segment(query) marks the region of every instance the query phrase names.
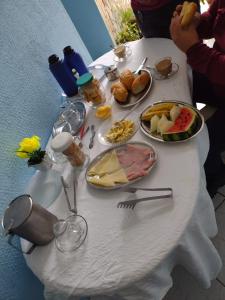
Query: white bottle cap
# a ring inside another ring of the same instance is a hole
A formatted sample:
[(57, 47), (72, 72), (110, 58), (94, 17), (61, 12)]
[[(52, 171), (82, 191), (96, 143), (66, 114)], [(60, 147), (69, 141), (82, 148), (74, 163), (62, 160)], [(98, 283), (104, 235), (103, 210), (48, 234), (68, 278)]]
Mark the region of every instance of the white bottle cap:
[(62, 132), (54, 137), (51, 142), (51, 148), (56, 152), (62, 152), (68, 148), (73, 142), (73, 138), (71, 134), (67, 132)]

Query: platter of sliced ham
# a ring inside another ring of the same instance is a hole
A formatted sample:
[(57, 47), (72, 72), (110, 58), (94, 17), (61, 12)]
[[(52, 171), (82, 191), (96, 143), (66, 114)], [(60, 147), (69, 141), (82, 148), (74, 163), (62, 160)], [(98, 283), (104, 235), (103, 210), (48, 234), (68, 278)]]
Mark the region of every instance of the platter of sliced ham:
[(101, 153), (96, 157), (92, 161), (89, 165), (86, 172), (86, 180), (89, 185), (95, 188), (109, 190), (121, 188), (125, 186), (129, 185), (141, 179), (149, 174), (151, 170), (154, 166), (157, 160), (157, 155), (155, 150), (151, 144), (144, 142), (130, 142), (125, 144), (112, 147)]

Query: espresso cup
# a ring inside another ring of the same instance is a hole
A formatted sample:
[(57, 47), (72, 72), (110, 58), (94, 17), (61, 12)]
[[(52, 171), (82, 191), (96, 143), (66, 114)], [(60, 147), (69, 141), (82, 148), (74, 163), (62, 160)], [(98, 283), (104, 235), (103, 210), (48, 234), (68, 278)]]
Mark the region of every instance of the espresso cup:
[(122, 44), (114, 48), (114, 54), (119, 58), (125, 58), (126, 52), (126, 46)]
[(165, 57), (163, 58), (162, 58), (155, 63), (155, 68), (157, 72), (163, 76), (167, 76), (171, 73), (172, 69), (172, 58), (170, 57)]

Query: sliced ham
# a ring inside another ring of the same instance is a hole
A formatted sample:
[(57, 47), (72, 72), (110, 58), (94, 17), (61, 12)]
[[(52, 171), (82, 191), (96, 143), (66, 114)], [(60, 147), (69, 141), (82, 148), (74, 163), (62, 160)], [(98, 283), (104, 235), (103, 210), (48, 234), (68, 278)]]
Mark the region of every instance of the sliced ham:
[(124, 149), (117, 151), (117, 155), (120, 163), (124, 168), (130, 167), (129, 166), (136, 162), (141, 162), (151, 157), (152, 155), (153, 150), (149, 149), (149, 148), (132, 145), (127, 145)]
[(139, 177), (142, 177), (148, 174), (148, 170), (153, 164), (155, 160), (155, 154), (153, 150), (153, 149), (145, 147), (129, 144), (122, 149), (116, 151), (119, 162), (125, 171), (127, 176), (128, 180), (133, 180)]
[(148, 159), (141, 162), (134, 162), (132, 165), (125, 169), (125, 170), (128, 180), (133, 180), (139, 177), (141, 177), (147, 175), (148, 171), (149, 168), (153, 165), (154, 161), (153, 159)]

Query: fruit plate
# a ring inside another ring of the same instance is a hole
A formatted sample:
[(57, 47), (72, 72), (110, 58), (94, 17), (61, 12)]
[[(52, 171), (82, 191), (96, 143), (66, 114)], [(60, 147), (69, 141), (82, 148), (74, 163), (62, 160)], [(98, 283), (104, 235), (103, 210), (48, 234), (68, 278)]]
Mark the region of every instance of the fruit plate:
[[(141, 131), (147, 136), (154, 140), (161, 142), (172, 143), (177, 143), (187, 141), (193, 138), (203, 129), (204, 125), (204, 118), (202, 115), (196, 108), (189, 104), (181, 101), (169, 100), (165, 101), (162, 101), (156, 102), (149, 106), (144, 109), (139, 118)], [(150, 121), (146, 121), (142, 120), (143, 115), (151, 108), (160, 104), (172, 104), (177, 105), (182, 108), (182, 107), (191, 109), (192, 110), (196, 113), (196, 121), (195, 126), (192, 131), (192, 132), (187, 135), (183, 135), (181, 140), (181, 137), (177, 140), (164, 140), (162, 136), (162, 135), (159, 134), (155, 132), (154, 133), (150, 132)]]
[(98, 139), (101, 144), (106, 145), (117, 145), (126, 143), (129, 140), (133, 137), (139, 128), (139, 124), (138, 119), (139, 117), (137, 113), (133, 111), (125, 118), (125, 120), (129, 120), (133, 122), (134, 127), (133, 132), (126, 137), (125, 136), (123, 140), (119, 141), (112, 142), (107, 139), (106, 136), (106, 135), (112, 127), (114, 123), (122, 119), (126, 113), (125, 112), (121, 112), (114, 115), (112, 115), (112, 117), (104, 121), (99, 128), (97, 134)]
[(128, 98), (126, 102), (123, 103), (119, 102), (115, 99), (114, 99), (117, 104), (121, 107), (124, 108), (128, 108), (133, 106), (137, 104), (138, 103), (142, 102), (146, 97), (150, 91), (152, 87), (153, 79), (152, 75), (150, 71), (146, 69), (142, 69), (139, 71), (144, 71), (148, 73), (150, 77), (150, 80), (148, 84), (144, 90), (140, 93), (136, 95), (133, 95), (129, 92)]
[[(141, 142), (135, 141), (120, 145), (114, 146), (104, 151), (94, 158), (90, 163), (86, 171), (85, 177), (88, 185), (97, 189), (106, 190), (113, 190), (125, 187), (134, 183), (138, 181), (147, 176), (155, 165), (157, 161), (157, 154), (153, 146), (146, 142)], [(109, 180), (113, 180), (113, 185), (109, 186), (101, 185), (99, 183), (95, 183), (91, 182), (91, 178), (103, 179), (105, 176), (110, 176)], [(124, 181), (121, 177), (121, 169), (127, 180)], [(98, 168), (98, 175), (92, 172), (94, 166), (95, 167), (95, 172)], [(114, 159), (116, 154), (116, 160)], [(104, 160), (104, 166), (102, 163)], [(99, 162), (101, 162), (101, 167), (99, 163)], [(98, 163), (98, 167), (96, 168), (96, 167)]]

